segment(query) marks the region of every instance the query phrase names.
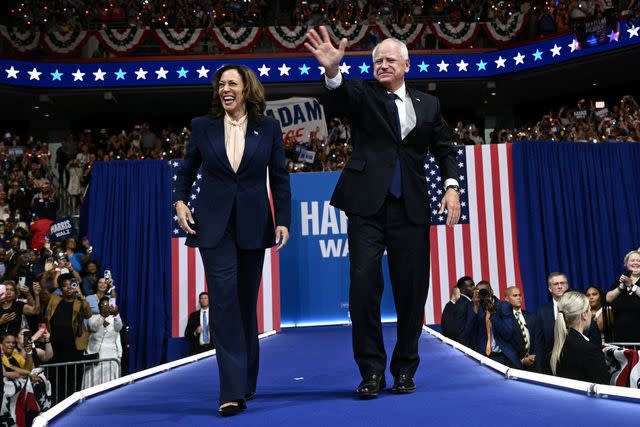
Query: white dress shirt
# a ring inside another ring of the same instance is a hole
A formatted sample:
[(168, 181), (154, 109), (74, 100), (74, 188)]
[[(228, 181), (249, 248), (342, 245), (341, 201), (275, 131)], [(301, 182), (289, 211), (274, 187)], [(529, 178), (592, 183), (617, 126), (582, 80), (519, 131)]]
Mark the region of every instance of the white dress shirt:
[[(400, 123), (402, 138), (403, 139), (407, 136), (416, 125), (417, 122), (415, 110), (412, 102), (407, 92), (404, 82), (401, 87), (394, 92), (397, 96), (395, 100), (396, 106), (398, 110), (398, 114)], [(335, 89), (341, 85), (342, 81), (342, 76), (340, 71), (334, 78), (328, 78), (325, 73), (325, 81), (326, 87), (330, 90)], [(457, 179), (449, 178), (444, 181), (444, 189), (451, 185), (457, 186), (459, 185)]]

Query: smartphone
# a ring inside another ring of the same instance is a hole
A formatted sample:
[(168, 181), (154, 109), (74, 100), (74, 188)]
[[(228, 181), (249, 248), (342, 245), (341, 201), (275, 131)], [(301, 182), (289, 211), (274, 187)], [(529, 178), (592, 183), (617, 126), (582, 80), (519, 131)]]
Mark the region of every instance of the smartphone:
[(31, 340), (32, 336), (32, 335), (31, 331), (25, 331), (23, 335), (23, 342), (25, 345)]
[(112, 278), (111, 271), (109, 270), (105, 270), (103, 276), (105, 280), (108, 280)]
[(0, 284), (0, 298), (4, 298), (6, 295), (6, 285), (2, 284)]
[(18, 282), (19, 285), (22, 286), (26, 284), (26, 277), (24, 276), (20, 276)]
[(111, 307), (115, 307), (116, 305), (116, 299), (114, 298), (109, 298), (109, 306)]
[(39, 326), (39, 330), (45, 330), (46, 328), (46, 323), (40, 323)]

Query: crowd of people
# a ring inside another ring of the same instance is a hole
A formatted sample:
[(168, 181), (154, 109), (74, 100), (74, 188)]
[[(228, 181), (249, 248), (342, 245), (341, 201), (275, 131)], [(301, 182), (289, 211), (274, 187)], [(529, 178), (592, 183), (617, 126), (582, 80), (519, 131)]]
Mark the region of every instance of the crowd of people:
[(15, 0), (10, 2), (10, 14), (6, 22), (19, 28), (37, 28), (43, 31), (55, 31), (66, 32), (78, 29), (83, 30), (105, 28), (145, 27), (156, 28), (206, 28), (211, 25), (232, 27), (245, 26), (257, 26), (263, 24), (268, 11), (270, 2), (263, 0), (179, 0), (175, 1), (159, 0), (113, 0), (108, 2), (96, 0), (76, 0), (32, 1)]
[(590, 285), (585, 292), (570, 290), (568, 277), (559, 271), (549, 274), (547, 284), (551, 302), (539, 307), (536, 313), (525, 310), (522, 290), (516, 286), (507, 287), (501, 299), (494, 294), (491, 284), (484, 280), (477, 283), (469, 276), (461, 277), (453, 289), (451, 300), (444, 307), (441, 324), (443, 334), (509, 367), (596, 383), (609, 384), (609, 374), (601, 348), (604, 343), (613, 343), (633, 347), (640, 347), (640, 330), (636, 327), (640, 319), (640, 251), (632, 250), (624, 257), (625, 272), (608, 288), (603, 289), (596, 285)]

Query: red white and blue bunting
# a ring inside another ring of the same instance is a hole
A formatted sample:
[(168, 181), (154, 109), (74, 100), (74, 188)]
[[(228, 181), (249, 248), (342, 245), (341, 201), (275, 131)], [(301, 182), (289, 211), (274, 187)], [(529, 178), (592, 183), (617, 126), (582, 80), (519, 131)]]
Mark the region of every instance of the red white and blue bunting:
[(19, 53), (28, 53), (37, 48), (40, 43), (41, 37), (41, 33), (36, 31), (28, 31), (22, 32), (15, 28), (9, 28), (3, 25), (0, 25), (0, 36), (9, 44), (13, 47), (13, 49)]
[(266, 34), (278, 48), (293, 51), (301, 49), (305, 40), (305, 36), (307, 31), (307, 27), (301, 26), (292, 27), (282, 26), (270, 26), (266, 28)]
[(455, 25), (448, 23), (439, 23), (429, 22), (428, 24), (433, 35), (441, 42), (447, 46), (453, 48), (458, 48), (465, 47), (471, 44), (476, 40), (480, 24), (474, 23), (461, 22)]
[(401, 27), (395, 24), (387, 25), (383, 23), (379, 23), (377, 27), (379, 33), (385, 38), (394, 38), (402, 41), (406, 44), (408, 48), (412, 48), (419, 43), (427, 27), (424, 23), (416, 23), (414, 22)]
[(173, 53), (188, 53), (197, 46), (202, 38), (206, 34), (205, 30), (200, 28), (201, 29), (182, 29), (178, 30), (174, 29), (159, 29), (153, 30), (154, 37), (163, 48)]
[(527, 21), (527, 14), (515, 13), (509, 17), (509, 19), (504, 23), (498, 20), (491, 21), (484, 23), (485, 32), (490, 39), (495, 43), (499, 45), (507, 44), (513, 42), (520, 34), (524, 28)]
[(123, 55), (132, 53), (134, 51), (143, 43), (147, 36), (149, 30), (142, 28), (129, 28), (125, 29), (110, 29), (97, 31), (96, 36), (100, 44), (111, 53), (115, 55)]
[(326, 27), (331, 38), (337, 43), (343, 38), (347, 39), (349, 47), (354, 47), (362, 42), (369, 31), (369, 26), (365, 23), (360, 23), (347, 26), (341, 25), (331, 24)]
[(240, 52), (252, 50), (258, 42), (263, 29), (259, 27), (243, 27), (235, 29), (227, 27), (213, 27), (211, 33), (212, 36), (215, 42), (221, 50), (226, 51)]
[(57, 32), (48, 32), (43, 35), (42, 39), (43, 43), (42, 44), (45, 49), (51, 53), (58, 55), (72, 55), (79, 51), (84, 45), (88, 39), (91, 33), (87, 31), (83, 31), (76, 29), (67, 33)]

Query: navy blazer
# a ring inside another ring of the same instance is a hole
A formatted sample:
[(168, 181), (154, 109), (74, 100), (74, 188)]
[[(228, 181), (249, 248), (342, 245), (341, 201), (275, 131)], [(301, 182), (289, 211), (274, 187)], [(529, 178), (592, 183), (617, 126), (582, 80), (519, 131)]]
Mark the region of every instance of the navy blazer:
[(224, 121), (222, 117), (202, 116), (192, 120), (190, 138), (183, 163), (175, 177), (175, 191), (173, 200), (188, 201), (192, 184), (198, 173), (202, 174), (199, 195), (193, 207), (196, 235), (189, 235), (186, 240), (187, 246), (209, 248), (217, 246), (226, 229), (235, 205), (236, 243), (242, 249), (268, 248), (275, 245), (275, 228), (267, 188), (267, 169), (269, 177), (269, 185), (272, 193), (275, 217), (275, 225), (289, 228), (291, 215), (291, 196), (289, 176), (285, 166), (284, 149), (280, 127), (277, 121), (267, 115), (258, 121), (248, 118), (244, 152), (237, 173), (231, 167), (225, 148)]
[(465, 330), (469, 313), (469, 309), (473, 310), (473, 305), (471, 301), (465, 297), (461, 295), (455, 304), (450, 301), (445, 305), (445, 308), (442, 314), (441, 324), (441, 328), (444, 335), (466, 346), (471, 347), (471, 342), (470, 337), (466, 335)]
[[(513, 332), (513, 308), (508, 302), (496, 300), (496, 312), (490, 315), (491, 327), (493, 336), (496, 343), (502, 352), (512, 364), (516, 368), (520, 369), (522, 365), (518, 356), (510, 343)], [(467, 324), (467, 334), (475, 338), (475, 350), (479, 353), (485, 355), (487, 339), (487, 333), (485, 321), (485, 312), (480, 305), (477, 315), (473, 310), (473, 304), (470, 304), (469, 320)]]
[(556, 369), (556, 375), (561, 377), (607, 385), (611, 382), (603, 353), (599, 346), (595, 346), (589, 341), (585, 340), (583, 336), (576, 330), (570, 328), (567, 335)]

